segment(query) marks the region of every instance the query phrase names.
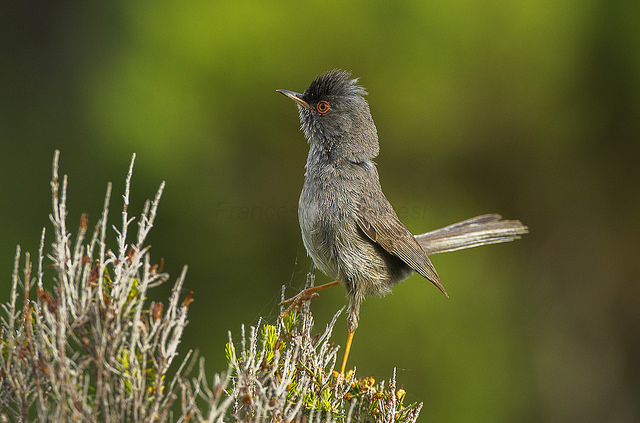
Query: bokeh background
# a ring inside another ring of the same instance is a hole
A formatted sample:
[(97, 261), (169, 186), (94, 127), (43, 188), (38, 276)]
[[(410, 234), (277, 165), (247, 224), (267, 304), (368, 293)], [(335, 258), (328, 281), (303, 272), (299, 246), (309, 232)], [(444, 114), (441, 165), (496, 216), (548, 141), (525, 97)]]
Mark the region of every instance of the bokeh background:
[[(190, 266), (185, 290), (195, 291), (183, 350), (196, 347), (206, 357), (208, 374), (225, 370), (224, 347), (229, 330), (238, 340), (241, 325), (276, 320), (282, 284), (290, 296), (301, 288), (311, 265), (300, 240), (296, 211), (307, 151), (293, 103), (275, 92), (278, 88), (302, 91), (317, 73), (335, 68), (351, 69), (365, 87), (381, 141), (379, 169), (384, 190), (411, 231), (425, 231), (483, 213), (496, 212), (529, 224), (531, 233), (518, 242), (432, 257), (450, 295), (448, 300), (423, 279), (415, 275), (383, 299), (366, 300), (350, 358), (360, 376), (390, 377), (395, 366), (409, 401), (425, 401), (421, 422), (640, 422), (640, 185), (640, 2), (619, 0), (518, 1), (272, 2), (216, 1), (11, 2), (0, 9), (0, 241), (0, 302), (7, 299), (16, 244), (36, 254), (42, 226), (49, 227), (51, 161), (54, 149), (61, 149), (61, 172), (69, 174), (69, 227), (74, 227), (84, 211), (93, 225), (99, 217), (107, 181), (115, 183), (110, 223), (119, 223), (124, 180), (131, 155), (137, 153), (130, 212), (138, 214), (163, 179), (168, 181), (151, 241), (153, 255), (175, 279), (184, 264)], [(342, 289), (325, 291), (312, 305), (319, 331), (345, 302)], [(334, 333), (335, 341), (343, 345), (347, 324), (342, 316)], [(165, 296), (168, 288), (157, 289), (154, 295)], [(318, 274), (317, 284), (329, 281)]]

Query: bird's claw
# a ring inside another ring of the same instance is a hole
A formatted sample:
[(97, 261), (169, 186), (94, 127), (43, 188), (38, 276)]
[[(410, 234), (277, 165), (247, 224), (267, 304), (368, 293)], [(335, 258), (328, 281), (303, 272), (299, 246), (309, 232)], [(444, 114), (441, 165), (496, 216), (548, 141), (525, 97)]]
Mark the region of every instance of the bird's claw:
[(310, 301), (320, 295), (316, 292), (318, 291), (313, 288), (307, 288), (302, 291), (296, 295), (286, 300), (284, 300), (279, 304), (282, 306), (290, 304), (288, 308), (281, 313), (280, 318), (287, 314), (295, 307), (301, 307), (304, 302)]

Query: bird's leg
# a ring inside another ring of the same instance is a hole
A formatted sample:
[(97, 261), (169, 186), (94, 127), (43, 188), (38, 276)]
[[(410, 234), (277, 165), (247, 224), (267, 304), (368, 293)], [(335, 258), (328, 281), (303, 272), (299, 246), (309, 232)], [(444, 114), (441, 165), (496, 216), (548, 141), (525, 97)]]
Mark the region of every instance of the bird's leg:
[(342, 376), (344, 376), (344, 372), (346, 367), (346, 365), (352, 342), (355, 331), (350, 330), (348, 333), (347, 341), (345, 346), (345, 350), (341, 367), (340, 374)]
[(348, 336), (346, 341), (344, 354), (340, 372), (340, 376), (344, 376), (344, 374), (354, 335), (355, 332), (358, 326), (359, 318), (359, 311), (362, 298), (361, 293), (352, 291), (348, 293), (349, 298), (348, 321), (347, 330), (348, 328)]
[(336, 285), (340, 283), (338, 281), (334, 281), (322, 285), (308, 288), (305, 289), (293, 297), (288, 299), (281, 302), (280, 305), (285, 305), (291, 303), (291, 304), (285, 311), (281, 313), (280, 317), (284, 316), (292, 310), (296, 306), (300, 307), (305, 301), (308, 301), (320, 295), (316, 292)]

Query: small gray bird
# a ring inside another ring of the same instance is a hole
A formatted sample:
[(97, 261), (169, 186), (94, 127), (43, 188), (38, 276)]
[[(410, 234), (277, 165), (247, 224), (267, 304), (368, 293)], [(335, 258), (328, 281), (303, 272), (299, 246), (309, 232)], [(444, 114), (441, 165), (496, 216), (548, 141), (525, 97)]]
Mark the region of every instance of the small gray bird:
[(299, 201), (298, 214), (304, 245), (316, 266), (336, 281), (323, 285), (307, 289), (282, 304), (292, 303), (285, 313), (295, 305), (316, 296), (317, 291), (339, 283), (345, 287), (349, 301), (348, 318), (348, 337), (340, 373), (344, 373), (354, 333), (358, 326), (360, 305), (365, 296), (383, 296), (391, 292), (392, 287), (409, 277), (414, 271), (426, 278), (447, 296), (428, 255), (488, 244), (512, 241), (529, 230), (520, 221), (512, 220), (503, 221), (498, 214), (483, 215), (430, 232), (414, 236), (399, 219), (381, 188), (374, 158), (380, 153), (377, 132), (367, 101), (362, 97), (368, 93), (348, 71), (334, 70), (317, 76), (303, 94), (285, 90), (276, 90), (297, 103), (302, 129), (310, 147), (306, 165), (305, 181)]

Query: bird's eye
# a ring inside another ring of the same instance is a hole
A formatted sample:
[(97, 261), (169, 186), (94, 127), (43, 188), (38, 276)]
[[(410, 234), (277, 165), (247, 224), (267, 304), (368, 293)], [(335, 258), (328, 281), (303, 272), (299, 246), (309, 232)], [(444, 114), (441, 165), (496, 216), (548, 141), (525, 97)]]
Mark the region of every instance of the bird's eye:
[(326, 113), (330, 108), (330, 106), (328, 102), (323, 100), (318, 102), (316, 108), (319, 113)]

